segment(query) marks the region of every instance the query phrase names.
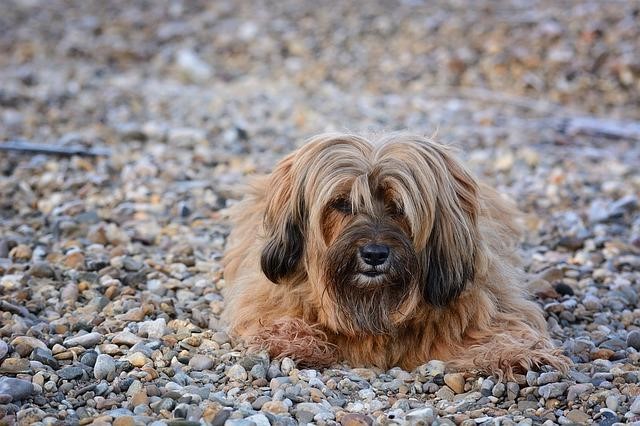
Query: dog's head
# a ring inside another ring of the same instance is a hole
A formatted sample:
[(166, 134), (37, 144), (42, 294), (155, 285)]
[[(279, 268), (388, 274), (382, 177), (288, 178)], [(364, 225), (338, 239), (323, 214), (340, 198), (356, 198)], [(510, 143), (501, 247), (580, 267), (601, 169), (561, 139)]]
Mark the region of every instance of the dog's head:
[(450, 155), (445, 147), (419, 137), (396, 135), (374, 143), (353, 135), (328, 134), (315, 137), (300, 149), (282, 160), (270, 178), (265, 217), (266, 240), (261, 259), (262, 270), (273, 283), (291, 285), (308, 282), (321, 297), (318, 303), (326, 313), (326, 325), (338, 332), (351, 334), (364, 333), (380, 334), (391, 333), (404, 321), (409, 320), (418, 307), (437, 309), (451, 303), (473, 279), (481, 249), (478, 228), (478, 186), (469, 173)]

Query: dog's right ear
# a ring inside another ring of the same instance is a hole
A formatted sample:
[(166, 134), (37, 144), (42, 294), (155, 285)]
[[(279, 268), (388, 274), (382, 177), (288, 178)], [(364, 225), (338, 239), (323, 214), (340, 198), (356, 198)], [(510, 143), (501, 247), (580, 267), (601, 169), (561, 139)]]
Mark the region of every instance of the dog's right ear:
[(267, 183), (266, 190), (271, 192), (267, 195), (267, 202), (265, 210), (264, 225), (266, 236), (266, 242), (261, 255), (261, 269), (268, 279), (274, 283), (279, 284), (299, 270), (299, 264), (302, 258), (304, 249), (304, 231), (305, 211), (302, 189), (296, 187), (293, 166), (295, 152), (283, 159), (269, 177)]

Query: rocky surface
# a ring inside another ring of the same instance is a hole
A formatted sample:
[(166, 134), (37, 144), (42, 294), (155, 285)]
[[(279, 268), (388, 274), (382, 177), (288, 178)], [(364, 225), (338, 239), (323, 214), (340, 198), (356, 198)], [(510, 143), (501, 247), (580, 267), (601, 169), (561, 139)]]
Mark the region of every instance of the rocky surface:
[[(0, 424), (223, 425), (314, 424), (499, 424), (611, 424), (640, 420), (640, 314), (637, 291), (640, 286), (640, 138), (635, 121), (640, 118), (640, 10), (635, 2), (528, 2), (512, 1), (372, 2), (361, 8), (350, 3), (216, 1), (212, 2), (80, 2), (7, 0), (0, 16), (0, 141), (25, 140), (57, 146), (107, 149), (111, 155), (95, 157), (0, 154)], [(399, 129), (429, 134), (459, 147), (461, 156), (486, 181), (513, 197), (528, 215), (523, 256), (551, 332), (576, 365), (566, 377), (546, 368), (501, 384), (495, 378), (448, 371), (436, 360), (409, 372), (395, 368), (387, 371), (338, 365), (324, 370), (300, 369), (292, 359), (272, 360), (262, 354), (251, 354), (227, 335), (220, 319), (223, 282), (220, 260), (228, 228), (220, 211), (242, 195), (235, 189), (247, 174), (269, 170), (278, 158), (314, 133), (330, 130), (376, 131)]]

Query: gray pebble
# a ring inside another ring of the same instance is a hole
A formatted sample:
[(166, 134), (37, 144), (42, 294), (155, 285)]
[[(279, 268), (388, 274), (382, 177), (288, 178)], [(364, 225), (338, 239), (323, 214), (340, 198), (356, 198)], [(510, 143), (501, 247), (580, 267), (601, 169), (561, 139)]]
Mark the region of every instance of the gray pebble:
[(554, 371), (552, 372), (547, 372), (540, 374), (540, 375), (537, 380), (537, 383), (539, 386), (560, 381), (561, 377), (562, 377), (561, 373)]
[(482, 383), (480, 390), (480, 391), (483, 396), (488, 396), (492, 395), (492, 390), (495, 385), (495, 384), (490, 378), (486, 378)]
[(35, 389), (32, 383), (25, 380), (15, 378), (5, 377), (0, 377), (0, 394), (9, 395), (13, 401), (18, 401), (23, 400), (29, 397), (34, 393)]
[(100, 333), (96, 332), (90, 332), (92, 333), (81, 334), (68, 338), (64, 340), (63, 344), (68, 347), (78, 346), (82, 346), (86, 348), (90, 348), (95, 346), (101, 342), (103, 337)]
[(504, 383), (500, 382), (493, 387), (492, 391), (492, 395), (497, 398), (499, 398), (503, 397), (506, 391), (506, 387)]
[(84, 353), (81, 358), (81, 363), (90, 367), (94, 367), (95, 364), (98, 356), (97, 352), (93, 350), (89, 350)]
[(214, 361), (209, 356), (203, 355), (194, 355), (189, 361), (189, 367), (196, 371), (200, 371), (207, 370), (211, 369), (214, 365)]
[(31, 359), (37, 361), (54, 369), (59, 369), (59, 363), (57, 359), (53, 357), (52, 352), (48, 349), (44, 349), (37, 347), (33, 349), (31, 355)]
[(638, 351), (640, 351), (640, 330), (632, 330), (632, 331), (628, 333), (626, 342), (628, 347), (632, 347)]
[(111, 356), (107, 354), (101, 354), (96, 357), (95, 363), (93, 367), (93, 373), (95, 378), (99, 380), (105, 379), (112, 380), (115, 374), (116, 366), (115, 360)]
[(564, 394), (567, 389), (569, 384), (565, 382), (560, 382), (556, 383), (552, 383), (539, 387), (538, 391), (541, 396), (546, 399), (555, 398), (560, 396)]
[(0, 340), (0, 361), (2, 361), (5, 357), (7, 354), (9, 349), (7, 343), (2, 340)]

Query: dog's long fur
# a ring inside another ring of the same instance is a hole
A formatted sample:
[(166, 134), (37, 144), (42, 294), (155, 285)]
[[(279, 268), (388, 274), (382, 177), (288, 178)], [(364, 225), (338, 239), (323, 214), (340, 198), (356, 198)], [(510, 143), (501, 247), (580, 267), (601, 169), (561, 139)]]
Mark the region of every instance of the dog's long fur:
[[(421, 137), (394, 134), (373, 143), (359, 135), (327, 134), (312, 138), (306, 145), (284, 158), (270, 175), (255, 180), (247, 196), (230, 211), (234, 224), (225, 258), (226, 306), (224, 315), (232, 332), (268, 349), (272, 356), (291, 356), (306, 364), (317, 365), (344, 359), (353, 365), (370, 365), (386, 368), (397, 365), (409, 369), (435, 358), (462, 369), (475, 369), (492, 374), (512, 376), (514, 371), (550, 364), (563, 369), (567, 361), (551, 343), (540, 308), (528, 298), (515, 249), (520, 233), (515, 208), (489, 187), (478, 183), (445, 147)], [(379, 276), (366, 276), (358, 249), (368, 243), (385, 244), (392, 251)]]

